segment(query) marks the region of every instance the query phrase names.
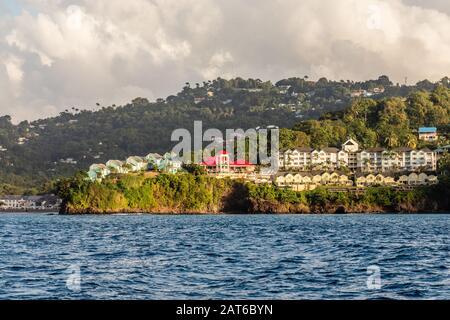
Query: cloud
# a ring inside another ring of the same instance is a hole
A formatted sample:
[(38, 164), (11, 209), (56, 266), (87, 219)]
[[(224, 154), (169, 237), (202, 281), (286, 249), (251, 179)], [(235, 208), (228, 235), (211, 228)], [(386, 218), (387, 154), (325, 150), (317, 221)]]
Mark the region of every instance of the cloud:
[(309, 75), (312, 79), (324, 76), (335, 79), (365, 79), (388, 73), (397, 82), (407, 76), (412, 82), (426, 78), (433, 80), (443, 77), (446, 70), (450, 70), (450, 5), (449, 1), (395, 0), (248, 0), (128, 0), (126, 6), (122, 0), (22, 0), (14, 15), (6, 13), (0, 20), (0, 114), (11, 114), (17, 120), (48, 116), (72, 106), (91, 108), (97, 101), (105, 105), (126, 103), (138, 95), (153, 99), (174, 93), (186, 82), (197, 82), (221, 76), (225, 77), (238, 76), (275, 80), (285, 77)]

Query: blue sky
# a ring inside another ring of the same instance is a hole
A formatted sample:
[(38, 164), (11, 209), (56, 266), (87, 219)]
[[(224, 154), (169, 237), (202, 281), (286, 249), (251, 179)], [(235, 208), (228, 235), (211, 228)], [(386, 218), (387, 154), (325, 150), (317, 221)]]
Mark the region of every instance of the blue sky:
[(16, 15), (20, 14), (21, 9), (21, 5), (15, 0), (1, 0), (2, 4), (7, 13), (8, 14), (12, 15)]

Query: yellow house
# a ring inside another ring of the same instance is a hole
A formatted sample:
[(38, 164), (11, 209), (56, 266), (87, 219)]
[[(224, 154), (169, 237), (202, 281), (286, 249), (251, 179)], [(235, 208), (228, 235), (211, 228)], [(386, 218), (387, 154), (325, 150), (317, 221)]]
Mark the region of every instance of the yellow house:
[(303, 183), (308, 184), (312, 184), (312, 180), (311, 177), (308, 176), (304, 176), (303, 179)]
[(362, 187), (374, 185), (393, 185), (396, 183), (394, 178), (389, 176), (385, 176), (381, 174), (376, 175), (370, 174), (366, 176), (361, 176), (356, 179), (356, 184), (358, 187)]
[(313, 175), (312, 182), (312, 183), (317, 184), (321, 184), (322, 180), (322, 176), (320, 175), (315, 175), (314, 177)]
[(291, 174), (289, 174), (285, 176), (285, 184), (288, 185), (292, 185), (292, 184), (294, 180), (294, 176)]
[(413, 186), (420, 185), (434, 184), (438, 183), (438, 178), (433, 175), (428, 176), (426, 173), (412, 173), (408, 175), (403, 175), (398, 178), (398, 180), (391, 176), (385, 176), (382, 174), (369, 174), (365, 176), (360, 176), (356, 178), (355, 183), (346, 175), (335, 172), (331, 173), (326, 172), (321, 174), (317, 174), (312, 176), (300, 173), (294, 174), (289, 173), (284, 175), (277, 176), (274, 181), (277, 186), (291, 188), (297, 191), (312, 190), (319, 186), (351, 186), (364, 187), (382, 185), (387, 185), (394, 186), (400, 184)]
[(283, 176), (277, 176), (274, 181), (277, 186), (282, 187), (286, 186), (285, 179), (285, 177)]
[(411, 173), (408, 177), (408, 184), (411, 185), (415, 185), (419, 184), (419, 182), (418, 175), (415, 173)]
[(379, 174), (375, 176), (375, 181), (374, 183), (378, 185), (383, 185), (385, 182), (385, 177), (383, 175)]
[(399, 178), (398, 182), (402, 184), (408, 184), (408, 177), (407, 175), (403, 175)]
[(437, 184), (438, 182), (438, 180), (437, 176), (433, 175), (429, 175), (428, 178), (428, 183), (431, 184)]
[(293, 183), (296, 184), (302, 184), (303, 182), (303, 177), (299, 174), (297, 174), (293, 176)]
[(357, 187), (364, 187), (366, 184), (366, 178), (363, 176), (359, 176), (361, 177), (356, 178), (356, 183)]
[(335, 172), (330, 175), (329, 183), (333, 185), (339, 185), (339, 181), (340, 175)]
[(426, 185), (428, 182), (428, 175), (424, 173), (422, 173), (418, 175), (418, 180), (417, 184), (422, 185)]
[(387, 176), (389, 177), (385, 177), (384, 180), (384, 184), (391, 185), (395, 185), (396, 183), (395, 178), (393, 177)]
[(322, 177), (321, 182), (322, 185), (326, 185), (330, 183), (330, 181), (331, 175), (329, 173), (325, 172), (326, 173), (323, 173), (321, 177)]
[(346, 186), (351, 184), (352, 186), (353, 182), (350, 180), (349, 180), (348, 176), (344, 175), (341, 175), (339, 178), (339, 184), (342, 185), (346, 185)]
[(372, 174), (368, 174), (370, 175), (366, 176), (366, 185), (372, 185), (376, 183), (376, 177)]
[(422, 173), (418, 174), (416, 173), (412, 173), (408, 175), (402, 175), (398, 180), (399, 184), (415, 186), (413, 185), (425, 185), (434, 184), (438, 183), (438, 178), (434, 175), (427, 175), (426, 173)]

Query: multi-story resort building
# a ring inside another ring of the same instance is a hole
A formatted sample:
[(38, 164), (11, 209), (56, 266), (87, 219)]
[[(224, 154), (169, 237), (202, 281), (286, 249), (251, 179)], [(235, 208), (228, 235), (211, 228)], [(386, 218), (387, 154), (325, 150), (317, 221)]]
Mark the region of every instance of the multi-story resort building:
[[(305, 148), (288, 149), (279, 153), (279, 169), (260, 167), (243, 159), (233, 160), (228, 152), (222, 151), (214, 156), (208, 157), (199, 164), (211, 175), (220, 178), (244, 179), (256, 183), (272, 183), (280, 187), (293, 189), (297, 191), (312, 190), (318, 187), (355, 189), (378, 185), (386, 185), (400, 188), (434, 184), (438, 183), (438, 178), (434, 173), (437, 169), (437, 152), (426, 148), (418, 150), (404, 147), (390, 150), (379, 148), (360, 149), (359, 145), (354, 139), (350, 139), (342, 145), (340, 149), (331, 147), (321, 149)], [(172, 153), (162, 155), (151, 153), (145, 157), (131, 156), (124, 161), (116, 160), (111, 160), (103, 164), (95, 164), (91, 166), (87, 176), (93, 181), (99, 181), (113, 173), (137, 173), (148, 170), (156, 172), (176, 173), (182, 170), (182, 161)]]
[(373, 148), (360, 150), (357, 142), (351, 139), (343, 144), (341, 149), (333, 148), (324, 148), (319, 150), (308, 148), (289, 149), (280, 152), (279, 159), (279, 167), (285, 170), (305, 171), (318, 170), (329, 170), (329, 171), (347, 168), (355, 172), (380, 172), (403, 171), (415, 171), (422, 170), (435, 171), (437, 166), (437, 153), (427, 148), (419, 150), (409, 148), (398, 148), (390, 150), (383, 148)]

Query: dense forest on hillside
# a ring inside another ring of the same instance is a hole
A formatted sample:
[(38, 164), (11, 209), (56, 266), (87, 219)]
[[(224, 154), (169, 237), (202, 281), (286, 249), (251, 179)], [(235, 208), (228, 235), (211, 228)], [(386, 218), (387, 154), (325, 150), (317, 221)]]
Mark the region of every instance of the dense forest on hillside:
[(338, 145), (349, 136), (353, 136), (365, 146), (385, 145), (391, 147), (400, 145), (419, 146), (415, 132), (419, 125), (436, 126), (444, 133), (448, 130), (450, 110), (450, 81), (447, 77), (434, 84), (425, 80), (411, 86), (394, 84), (384, 75), (377, 79), (363, 82), (345, 81), (330, 81), (324, 78), (311, 82), (308, 77), (284, 79), (274, 84), (256, 79), (220, 79), (194, 84), (187, 83), (178, 94), (151, 102), (144, 98), (137, 98), (125, 106), (99, 106), (95, 112), (76, 107), (70, 107), (58, 116), (30, 122), (26, 121), (14, 125), (9, 116), (0, 116), (0, 193), (35, 193), (51, 189), (55, 178), (71, 175), (79, 170), (86, 170), (90, 164), (105, 162), (110, 159), (123, 159), (130, 155), (144, 155), (150, 152), (165, 152), (171, 148), (170, 133), (177, 128), (186, 128), (192, 130), (194, 120), (202, 120), (205, 128), (239, 128), (246, 129), (261, 126), (275, 125), (284, 128), (281, 133), (282, 147)]
[[(331, 146), (339, 147), (348, 137), (356, 139), (362, 147), (367, 148), (380, 146), (388, 148), (404, 147), (417, 148), (427, 147), (435, 148), (439, 145), (449, 144), (450, 124), (450, 89), (444, 86), (438, 86), (430, 92), (426, 91), (414, 91), (405, 98), (395, 97), (379, 99), (365, 98), (354, 100), (348, 108), (343, 111), (325, 114), (317, 120), (312, 119), (299, 122), (291, 129), (282, 129), (280, 140), (283, 148), (303, 147), (310, 146), (316, 148)], [(419, 127), (433, 126), (438, 128), (440, 136), (438, 142), (429, 143), (419, 140), (417, 132)]]

